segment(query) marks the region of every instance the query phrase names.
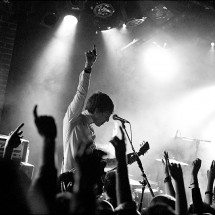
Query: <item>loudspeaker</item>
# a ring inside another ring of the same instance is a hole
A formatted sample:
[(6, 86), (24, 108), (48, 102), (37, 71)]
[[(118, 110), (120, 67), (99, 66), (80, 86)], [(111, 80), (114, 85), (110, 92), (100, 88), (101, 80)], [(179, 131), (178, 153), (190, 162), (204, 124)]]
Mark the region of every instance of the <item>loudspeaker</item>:
[[(13, 149), (12, 157), (11, 159), (16, 161), (19, 162), (23, 162), (27, 163), (28, 162), (29, 150), (29, 141), (24, 139), (21, 139), (21, 143), (18, 147)], [(0, 157), (3, 157), (3, 154), (6, 142), (9, 137), (9, 136), (4, 135), (0, 135)]]

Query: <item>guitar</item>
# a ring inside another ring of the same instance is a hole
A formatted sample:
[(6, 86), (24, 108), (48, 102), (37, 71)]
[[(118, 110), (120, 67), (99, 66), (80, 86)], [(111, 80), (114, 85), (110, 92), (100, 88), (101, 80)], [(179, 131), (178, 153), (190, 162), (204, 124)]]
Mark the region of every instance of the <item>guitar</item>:
[[(137, 153), (138, 157), (139, 156), (143, 155), (150, 149), (149, 144), (148, 142), (143, 142), (140, 146), (140, 148), (138, 152)], [(127, 164), (129, 165), (133, 164), (136, 160), (136, 155), (135, 157), (134, 153), (130, 153), (128, 154), (127, 155)], [(112, 158), (110, 159), (106, 159), (107, 165), (112, 166), (114, 165), (115, 167), (116, 163), (116, 158)], [(112, 169), (107, 172), (115, 170), (118, 167), (116, 167)]]
[[(148, 142), (143, 142), (141, 145), (141, 146), (137, 154), (139, 156), (143, 155), (150, 149), (149, 144)], [(134, 153), (131, 153), (127, 155), (128, 164), (130, 165), (131, 164), (135, 162), (136, 160), (136, 155), (135, 157)]]
[[(101, 161), (100, 168), (100, 178), (97, 183), (96, 190), (97, 196), (102, 194), (103, 190), (103, 184), (106, 173), (104, 170), (106, 166), (107, 163), (115, 166), (116, 164), (116, 158), (111, 158), (113, 159), (105, 159)], [(74, 181), (73, 175), (74, 175), (76, 170), (74, 168), (73, 170), (63, 173), (59, 176), (59, 182), (61, 183), (60, 187), (62, 185), (62, 183), (64, 188), (61, 187), (61, 191), (71, 191), (72, 193), (72, 188)], [(138, 156), (144, 155), (150, 148), (148, 142), (143, 142), (140, 147), (139, 151), (137, 153)], [(128, 154), (127, 155), (127, 164), (131, 165), (133, 163), (136, 161), (136, 155), (135, 157), (134, 153), (130, 153)], [(100, 150), (94, 150), (98, 157), (100, 152)], [(115, 170), (117, 167), (116, 167), (112, 169), (107, 172)]]
[[(103, 162), (105, 163), (101, 163), (100, 178), (97, 182), (96, 191), (97, 196), (101, 195), (103, 191), (103, 188), (105, 176), (107, 172), (113, 171), (117, 169), (117, 167), (115, 167), (110, 170), (106, 172), (104, 170), (106, 166), (106, 163), (110, 165), (111, 164), (116, 164), (116, 158), (111, 158), (113, 159), (107, 159)], [(137, 153), (138, 156), (144, 155), (150, 148), (148, 142), (143, 142), (140, 147), (139, 151)], [(136, 155), (133, 154), (135, 153), (131, 153), (127, 154), (127, 164), (130, 165), (136, 161)]]

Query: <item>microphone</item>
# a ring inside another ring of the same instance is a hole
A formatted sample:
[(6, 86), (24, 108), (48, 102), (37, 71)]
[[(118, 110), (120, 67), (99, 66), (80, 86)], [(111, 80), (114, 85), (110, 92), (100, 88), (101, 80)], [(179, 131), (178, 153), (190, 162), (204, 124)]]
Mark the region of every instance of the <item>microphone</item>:
[(125, 119), (124, 119), (120, 117), (116, 114), (113, 115), (113, 120), (118, 120), (124, 123), (131, 123)]

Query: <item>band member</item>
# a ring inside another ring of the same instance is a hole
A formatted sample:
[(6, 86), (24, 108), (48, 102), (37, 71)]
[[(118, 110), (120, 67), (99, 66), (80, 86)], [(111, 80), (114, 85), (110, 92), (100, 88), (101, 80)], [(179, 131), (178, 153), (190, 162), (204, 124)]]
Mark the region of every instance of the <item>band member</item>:
[(97, 55), (95, 44), (93, 49), (85, 52), (85, 56), (86, 60), (84, 69), (81, 73), (79, 78), (79, 82), (76, 93), (72, 101), (68, 107), (63, 120), (63, 160), (61, 169), (61, 173), (70, 171), (74, 168), (75, 170), (75, 157), (79, 144), (85, 144), (90, 141), (92, 143), (91, 147), (92, 153), (96, 147), (94, 142), (95, 136), (93, 129), (91, 125), (94, 124), (99, 127), (106, 122), (108, 122), (111, 115), (113, 113), (114, 107), (113, 101), (111, 99), (107, 94), (101, 92), (97, 92), (90, 96), (86, 103), (85, 109), (84, 107), (90, 83), (90, 79), (92, 72), (92, 68), (96, 60)]

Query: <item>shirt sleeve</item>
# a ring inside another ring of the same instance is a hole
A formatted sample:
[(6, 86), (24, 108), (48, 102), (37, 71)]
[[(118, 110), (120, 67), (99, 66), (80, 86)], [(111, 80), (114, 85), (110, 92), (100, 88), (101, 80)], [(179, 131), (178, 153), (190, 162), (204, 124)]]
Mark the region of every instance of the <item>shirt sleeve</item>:
[(90, 81), (90, 76), (92, 76), (88, 73), (84, 73), (86, 72), (82, 71), (79, 77), (79, 82), (76, 93), (72, 101), (68, 107), (65, 115), (64, 120), (70, 121), (76, 117), (82, 112), (86, 98), (88, 92)]

